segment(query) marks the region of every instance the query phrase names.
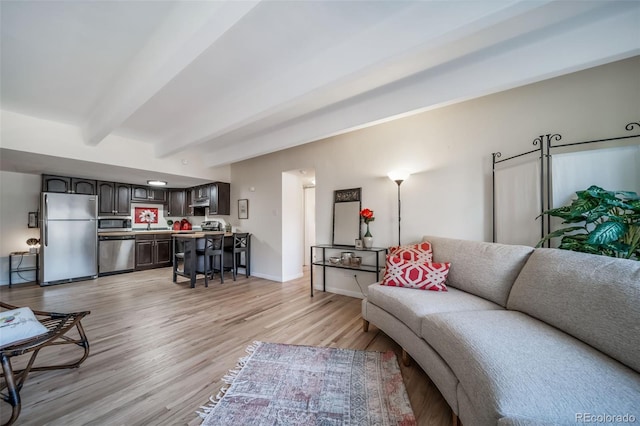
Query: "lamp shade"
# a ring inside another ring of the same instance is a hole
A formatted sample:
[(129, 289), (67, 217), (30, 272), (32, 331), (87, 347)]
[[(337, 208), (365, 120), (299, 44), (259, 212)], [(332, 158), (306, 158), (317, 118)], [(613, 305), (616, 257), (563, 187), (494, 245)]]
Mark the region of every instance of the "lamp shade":
[(409, 171), (403, 170), (396, 170), (398, 171), (393, 171), (389, 173), (388, 172), (388, 177), (393, 181), (397, 182), (398, 181), (403, 181), (407, 179), (410, 175)]

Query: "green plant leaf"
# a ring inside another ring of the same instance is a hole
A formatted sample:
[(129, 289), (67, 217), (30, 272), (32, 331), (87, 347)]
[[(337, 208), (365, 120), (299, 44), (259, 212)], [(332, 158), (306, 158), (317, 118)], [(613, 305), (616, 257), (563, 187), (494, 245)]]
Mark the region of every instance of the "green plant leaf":
[(606, 221), (597, 225), (595, 229), (591, 232), (587, 241), (590, 244), (597, 244), (604, 245), (620, 239), (627, 231), (627, 226), (626, 224), (614, 221)]
[(628, 210), (632, 210), (634, 207), (630, 204), (617, 198), (612, 198), (614, 199), (606, 199), (602, 201), (605, 203), (609, 206), (619, 207)]
[[(586, 190), (576, 191), (577, 198), (572, 200), (570, 205), (548, 210), (542, 213), (563, 219), (563, 224), (584, 224), (584, 226), (570, 226), (553, 232), (545, 237), (538, 243), (538, 247), (551, 238), (562, 236), (559, 248), (616, 257), (624, 257), (640, 260), (640, 198), (636, 192), (628, 191), (611, 191), (592, 185)], [(582, 232), (573, 233), (581, 228)]]
[(545, 214), (556, 217), (559, 217), (564, 219), (568, 217), (572, 217), (572, 211), (570, 206), (565, 206), (561, 207), (547, 210), (542, 213), (543, 215)]
[(615, 241), (610, 243), (603, 245), (603, 247), (610, 250), (614, 252), (619, 256), (616, 257), (627, 257), (627, 256), (629, 252), (630, 246), (627, 244), (622, 243), (622, 242)]
[(633, 200), (627, 203), (631, 206), (630, 210), (640, 213), (640, 200)]
[(586, 213), (596, 208), (600, 205), (600, 200), (593, 198), (588, 198), (580, 199), (580, 198), (573, 201), (570, 207), (574, 215)]
[(558, 247), (562, 249), (581, 252), (595, 254), (601, 254), (599, 248), (586, 244), (582, 241), (570, 240), (564, 241)]
[(599, 206), (595, 209), (594, 209), (582, 217), (583, 220), (587, 223), (591, 223), (595, 222), (600, 219), (609, 215), (609, 213), (610, 209), (606, 206)]
[[(584, 232), (584, 227), (579, 226), (581, 227), (570, 227), (559, 229), (550, 233), (537, 243), (536, 247), (541, 247), (543, 243), (552, 238), (563, 236), (564, 234), (578, 230), (583, 230)], [(582, 235), (587, 235), (586, 233)]]
[(587, 194), (593, 197), (600, 198), (610, 198), (615, 197), (615, 192), (604, 190), (604, 189), (594, 185), (592, 185), (585, 191), (579, 191), (575, 194), (582, 193), (582, 196), (586, 196), (586, 194)]
[(621, 196), (628, 200), (640, 200), (640, 196), (635, 192), (629, 191), (616, 191), (615, 194), (619, 196)]

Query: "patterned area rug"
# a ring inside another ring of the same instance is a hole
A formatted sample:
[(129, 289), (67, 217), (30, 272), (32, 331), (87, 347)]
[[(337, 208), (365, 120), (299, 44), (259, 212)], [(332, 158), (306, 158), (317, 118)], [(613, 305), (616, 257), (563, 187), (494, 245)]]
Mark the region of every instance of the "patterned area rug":
[(229, 384), (198, 413), (204, 418), (203, 425), (415, 425), (416, 423), (404, 385), (395, 354), (391, 352), (377, 352), (256, 342), (247, 349), (248, 355), (240, 360), (237, 367), (224, 380)]

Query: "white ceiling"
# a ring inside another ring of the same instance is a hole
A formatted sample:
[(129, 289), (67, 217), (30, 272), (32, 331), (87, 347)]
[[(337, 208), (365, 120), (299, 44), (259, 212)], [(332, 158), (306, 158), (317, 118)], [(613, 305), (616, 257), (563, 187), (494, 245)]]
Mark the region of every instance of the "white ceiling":
[(157, 158), (196, 149), (203, 152), (208, 166), (215, 167), (305, 143), (400, 116), (500, 91), (640, 54), (640, 2), (634, 1), (304, 1), (72, 1), (1, 1), (1, 51), (0, 88), (2, 109), (79, 126), (87, 145), (108, 144), (107, 135), (123, 136), (154, 144)]

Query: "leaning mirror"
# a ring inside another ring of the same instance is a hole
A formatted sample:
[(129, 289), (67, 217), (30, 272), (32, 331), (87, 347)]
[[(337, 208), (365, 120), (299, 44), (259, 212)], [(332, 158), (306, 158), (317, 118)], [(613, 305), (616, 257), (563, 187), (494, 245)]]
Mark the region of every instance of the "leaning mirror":
[(361, 235), (360, 218), (359, 214), (361, 209), (361, 188), (355, 188), (351, 189), (339, 190), (334, 191), (333, 230), (333, 245), (341, 245), (355, 247), (355, 239), (360, 239)]

